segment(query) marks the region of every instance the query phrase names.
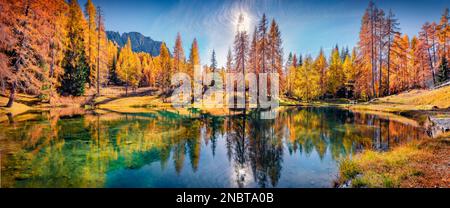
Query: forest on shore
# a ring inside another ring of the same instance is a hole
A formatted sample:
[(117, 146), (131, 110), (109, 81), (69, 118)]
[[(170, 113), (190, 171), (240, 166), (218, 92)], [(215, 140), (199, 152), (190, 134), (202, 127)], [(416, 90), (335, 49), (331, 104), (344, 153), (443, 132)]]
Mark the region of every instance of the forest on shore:
[[(43, 102), (52, 103), (53, 98), (69, 96), (74, 97), (86, 95), (88, 91), (95, 96), (100, 96), (103, 89), (113, 86), (125, 87), (127, 96), (129, 91), (144, 87), (150, 87), (163, 94), (173, 88), (170, 82), (173, 74), (183, 72), (193, 76), (194, 65), (201, 65), (204, 72), (217, 72), (224, 76), (227, 72), (280, 73), (280, 96), (303, 101), (323, 100), (333, 98), (343, 98), (365, 100), (396, 94), (413, 89), (426, 89), (441, 85), (449, 80), (450, 39), (449, 8), (444, 9), (441, 18), (435, 22), (425, 22), (420, 32), (412, 37), (401, 33), (399, 21), (392, 10), (385, 11), (370, 2), (362, 17), (358, 44), (353, 48), (334, 46), (328, 58), (322, 48), (316, 57), (306, 54), (288, 53), (287, 60), (283, 60), (284, 56), (282, 34), (277, 21), (263, 15), (252, 32), (241, 29), (237, 30), (234, 43), (229, 49), (225, 66), (218, 66), (214, 49), (210, 60), (201, 62), (199, 54), (199, 43), (194, 39), (186, 57), (182, 44), (182, 36), (178, 32), (173, 51), (163, 42), (158, 57), (144, 52), (133, 52), (130, 40), (123, 48), (116, 43), (106, 38), (104, 16), (101, 9), (90, 0), (82, 7), (77, 0), (57, 0), (51, 1), (39, 0), (25, 1), (5, 0), (0, 2), (0, 94), (10, 99), (5, 107), (12, 107), (17, 92), (35, 96)], [(207, 86), (213, 83), (202, 83)]]

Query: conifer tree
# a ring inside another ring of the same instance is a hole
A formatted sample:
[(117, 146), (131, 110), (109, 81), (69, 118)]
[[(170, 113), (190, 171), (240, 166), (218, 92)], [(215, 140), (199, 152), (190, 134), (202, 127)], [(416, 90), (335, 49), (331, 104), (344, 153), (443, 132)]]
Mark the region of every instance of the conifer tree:
[(268, 36), (269, 54), (269, 58), (268, 56), (270, 67), (270, 72), (274, 73), (275, 72), (279, 74), (279, 83), (280, 91), (284, 91), (285, 87), (286, 87), (285, 82), (285, 80), (282, 68), (283, 60), (282, 42), (281, 35), (278, 25), (274, 19), (273, 19), (270, 27)]
[(426, 53), (427, 60), (428, 64), (428, 67), (432, 75), (433, 84), (436, 85), (436, 65), (437, 67), (436, 58), (437, 60), (436, 53), (436, 35), (437, 37), (436, 32), (435, 23), (431, 23), (427, 22), (422, 26), (420, 33), (419, 31), (419, 36), (420, 40), (424, 43), (423, 45), (423, 49)]
[(448, 63), (448, 60), (443, 56), (441, 60), (441, 63), (438, 70), (437, 79), (438, 83), (443, 83), (449, 80), (450, 75), (450, 71)]
[(106, 77), (106, 73), (104, 73), (101, 71), (107, 67), (106, 58), (107, 60), (107, 40), (105, 32), (103, 16), (102, 11), (100, 7), (97, 7), (97, 16), (96, 43), (97, 41), (96, 50), (97, 48), (96, 55), (95, 53), (97, 59), (96, 62), (96, 73), (95, 75), (97, 91), (97, 95), (100, 95), (100, 88), (101, 82), (105, 82)]
[(128, 38), (127, 44), (120, 50), (119, 57), (117, 63), (117, 74), (121, 81), (125, 83), (126, 95), (127, 97), (128, 95), (128, 87), (131, 86), (135, 90), (138, 86), (142, 75), (141, 64), (141, 63), (137, 54), (133, 53), (131, 44), (131, 40)]
[[(0, 12), (5, 15), (2, 20), (5, 21), (2, 25), (1, 32), (7, 32), (5, 27), (11, 26), (10, 31), (14, 39), (15, 40), (10, 40), (9, 44), (3, 44), (5, 45), (9, 45), (13, 48), (3, 48), (4, 51), (9, 50), (11, 53), (5, 53), (5, 57), (2, 57), (5, 62), (3, 65), (11, 65), (8, 70), (2, 69), (0, 72), (2, 72), (1, 78), (5, 77), (10, 83), (10, 93), (8, 102), (5, 107), (12, 107), (15, 100), (16, 91), (20, 82), (23, 78), (27, 67), (32, 67), (34, 60), (27, 54), (34, 54), (36, 49), (32, 44), (32, 30), (33, 30), (31, 22), (32, 18), (30, 18), (31, 8), (30, 2), (24, 2), (24, 5), (17, 5), (17, 2), (6, 2), (6, 4), (1, 8), (10, 7), (9, 14), (8, 10)], [(5, 14), (13, 15), (17, 15), (18, 16), (16, 20), (6, 21), (10, 17), (6, 16)], [(23, 11), (15, 11), (14, 7), (20, 8)]]
[(171, 82), (172, 69), (172, 65), (168, 48), (167, 48), (165, 43), (163, 42), (160, 49), (160, 68), (161, 70), (160, 83), (164, 93), (165, 93), (169, 90)]
[(198, 43), (196, 38), (194, 38), (193, 42), (190, 49), (189, 60), (189, 68), (188, 73), (191, 78), (193, 78), (194, 74), (194, 69), (195, 65), (200, 65), (200, 61), (199, 52)]
[(268, 21), (265, 14), (264, 13), (258, 25), (257, 31), (258, 49), (258, 65), (259, 63), (260, 72), (264, 73), (268, 73), (268, 68), (270, 64), (268, 59), (270, 55), (270, 49), (268, 35)]
[(211, 63), (210, 68), (212, 72), (216, 72), (217, 68), (217, 63), (215, 50), (213, 49), (211, 57)]
[[(235, 64), (235, 68), (236, 72), (245, 73), (246, 73), (246, 66), (248, 59), (248, 52), (249, 48), (248, 46), (249, 44), (247, 31), (243, 30), (241, 30), (236, 32), (234, 43), (234, 51), (235, 59), (234, 57)], [(242, 15), (240, 15), (239, 21), (242, 22), (244, 21)]]
[(335, 96), (337, 92), (343, 85), (344, 81), (344, 75), (342, 67), (342, 62), (339, 53), (339, 49), (336, 47), (332, 52), (330, 60), (330, 65), (326, 73), (327, 83), (327, 91)]
[(299, 54), (297, 65), (298, 66), (302, 66), (303, 64), (303, 58), (302, 54)]
[(450, 21), (450, 16), (449, 7), (448, 9), (447, 7), (442, 15), (437, 29), (439, 30), (438, 35), (439, 43), (440, 45), (439, 50), (440, 56), (446, 58), (450, 58), (449, 48), (450, 30), (450, 26), (449, 19)]
[(344, 46), (341, 50), (341, 53), (340, 54), (342, 62), (344, 62), (347, 56), (351, 55), (350, 54), (348, 46), (346, 47), (344, 49)]
[(293, 56), (291, 51), (288, 56), (287, 60), (284, 67), (285, 68), (284, 71), (286, 82), (285, 92), (284, 90), (283, 92), (284, 94), (288, 96), (290, 96), (290, 94), (292, 90), (292, 82), (293, 80), (291, 76), (291, 69)]
[(386, 20), (387, 44), (387, 56), (386, 54), (387, 59), (386, 64), (387, 62), (387, 67), (386, 71), (387, 75), (387, 85), (386, 83), (387, 89), (387, 95), (390, 95), (390, 83), (391, 63), (391, 53), (392, 45), (395, 35), (399, 33), (398, 30), (399, 30), (398, 26), (399, 24), (396, 19), (394, 13), (390, 10)]
[(227, 55), (226, 68), (226, 72), (230, 72), (232, 71), (233, 59), (232, 53), (230, 48), (229, 47)]
[(85, 49), (83, 21), (83, 15), (80, 7), (77, 0), (71, 0), (69, 6), (68, 21), (67, 25), (68, 39), (68, 46), (66, 50), (63, 62), (64, 74), (61, 80), (60, 93), (65, 94), (76, 96), (80, 96), (84, 94), (85, 88), (86, 79), (86, 75), (88, 71), (88, 65), (85, 54)]
[(308, 102), (315, 99), (319, 97), (321, 92), (320, 89), (320, 81), (318, 72), (313, 68), (314, 63), (311, 57), (307, 56), (304, 61), (303, 65), (296, 68), (296, 78), (294, 82), (294, 96)]
[(118, 84), (119, 82), (119, 80), (117, 74), (117, 68), (116, 70), (117, 65), (117, 61), (119, 50), (117, 45), (113, 42), (109, 40), (108, 39), (107, 46), (107, 58), (108, 78), (108, 84)]
[(345, 79), (345, 83), (351, 82), (354, 81), (355, 77), (355, 67), (351, 57), (349, 56), (351, 55), (347, 55), (344, 60), (343, 65), (342, 64)]
[(155, 78), (155, 73), (156, 71), (154, 65), (153, 57), (148, 53), (142, 52), (140, 52), (137, 54), (140, 60), (141, 64), (142, 77), (141, 78), (139, 84), (139, 86), (154, 86)]
[[(237, 73), (242, 73), (243, 75), (244, 81), (245, 79), (245, 75), (247, 72), (247, 68), (249, 45), (248, 35), (246, 30), (241, 28), (240, 25), (243, 24), (244, 18), (242, 14), (241, 14), (239, 18), (238, 29), (235, 36), (234, 45), (234, 53), (235, 59), (234, 57), (235, 71)], [(244, 93), (244, 103), (246, 103), (246, 96)]]
[(68, 4), (64, 0), (44, 1), (26, 1), (4, 0), (0, 2), (0, 86), (2, 91), (10, 88), (10, 95), (6, 107), (12, 107), (15, 99), (15, 95), (17, 91), (32, 95), (38, 95), (42, 101), (47, 101), (48, 96), (52, 94), (54, 87), (59, 85), (58, 79), (62, 73), (61, 63), (64, 55), (62, 50), (65, 46), (66, 33), (65, 29), (68, 9)]
[(183, 50), (181, 37), (180, 33), (178, 33), (176, 38), (173, 55), (173, 62), (174, 72), (184, 72), (185, 58), (184, 50)]
[(285, 65), (286, 70), (285, 68), (286, 72), (288, 67), (292, 65), (293, 57), (292, 52), (290, 52), (288, 56), (287, 60), (285, 64)]
[(295, 68), (296, 67), (298, 66), (298, 59), (296, 54), (293, 55), (292, 64)]
[(98, 44), (97, 33), (96, 31), (98, 26), (97, 23), (97, 12), (95, 6), (92, 1), (93, 0), (88, 0), (85, 5), (85, 10), (87, 25), (85, 32), (86, 36), (85, 40), (88, 41), (85, 43), (86, 49), (86, 58), (88, 65), (88, 71), (86, 79), (90, 86), (95, 85), (96, 81), (96, 75), (97, 75), (96, 71), (97, 67), (96, 65), (97, 59), (97, 50)]
[(321, 47), (319, 54), (316, 58), (314, 62), (314, 68), (317, 73), (319, 77), (320, 92), (320, 96), (323, 96), (326, 92), (327, 79), (326, 70), (328, 66), (327, 61), (323, 50)]

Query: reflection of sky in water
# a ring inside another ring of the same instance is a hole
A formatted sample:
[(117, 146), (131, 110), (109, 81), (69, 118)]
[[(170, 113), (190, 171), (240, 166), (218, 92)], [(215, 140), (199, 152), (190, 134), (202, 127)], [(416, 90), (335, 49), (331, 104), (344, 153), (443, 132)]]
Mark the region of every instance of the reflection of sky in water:
[(85, 115), (69, 117), (53, 113), (40, 113), (30, 114), (28, 119), (21, 120), (10, 124), (6, 122), (0, 123), (4, 130), (0, 131), (0, 143), (2, 147), (2, 186), (25, 187), (330, 187), (337, 174), (337, 159), (371, 147), (385, 152), (394, 145), (426, 136), (424, 132), (411, 124), (407, 124), (373, 115), (355, 113), (332, 108), (289, 108), (279, 112), (277, 120), (260, 120), (252, 114), (245, 121), (245, 138), (243, 138), (243, 121), (242, 117), (224, 118), (205, 116), (198, 118), (185, 118), (166, 112), (159, 112), (155, 114), (122, 115), (113, 113), (102, 115)]

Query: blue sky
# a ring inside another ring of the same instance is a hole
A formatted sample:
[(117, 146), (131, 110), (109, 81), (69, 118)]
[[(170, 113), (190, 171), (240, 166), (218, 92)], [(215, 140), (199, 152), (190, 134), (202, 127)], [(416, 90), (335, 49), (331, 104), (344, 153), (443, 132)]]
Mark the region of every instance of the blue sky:
[[(187, 57), (190, 46), (194, 37), (198, 38), (202, 64), (209, 64), (212, 50), (216, 50), (219, 66), (224, 64), (228, 48), (232, 46), (237, 18), (240, 13), (244, 13), (247, 19), (247, 25), (250, 35), (254, 29), (254, 25), (264, 12), (270, 19), (275, 18), (279, 25), (282, 34), (285, 57), (289, 52), (316, 55), (321, 47), (328, 52), (335, 45), (352, 47), (357, 44), (361, 18), (368, 4), (368, 0), (281, 0), (144, 0), (93, 0), (94, 4), (101, 7), (104, 12), (107, 30), (123, 32), (137, 31), (156, 40), (165, 41), (172, 50), (177, 32), (181, 33), (185, 52)], [(401, 32), (412, 36), (418, 33), (422, 24), (428, 21), (438, 21), (444, 9), (450, 6), (448, 0), (408, 0), (374, 0), (375, 4), (386, 11), (392, 9), (400, 23)], [(83, 6), (86, 0), (79, 0)]]

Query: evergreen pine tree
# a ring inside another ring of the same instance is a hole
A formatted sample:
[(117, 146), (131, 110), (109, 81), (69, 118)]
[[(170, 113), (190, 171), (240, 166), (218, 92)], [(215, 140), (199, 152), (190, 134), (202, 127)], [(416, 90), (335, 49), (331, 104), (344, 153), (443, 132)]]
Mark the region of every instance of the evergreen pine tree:
[(231, 49), (229, 47), (227, 55), (226, 69), (226, 72), (231, 72), (232, 68), (233, 60)]
[(442, 57), (441, 63), (438, 70), (437, 79), (438, 83), (442, 83), (448, 81), (449, 79), (450, 74), (449, 70), (448, 61), (445, 57)]
[(213, 50), (211, 59), (211, 63), (210, 67), (212, 72), (215, 72), (217, 68), (217, 63), (215, 50)]
[(302, 54), (299, 54), (297, 66), (300, 66), (300, 68), (303, 64), (303, 59)]

